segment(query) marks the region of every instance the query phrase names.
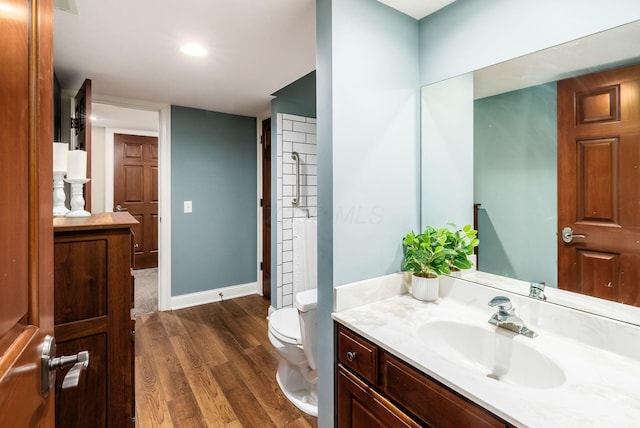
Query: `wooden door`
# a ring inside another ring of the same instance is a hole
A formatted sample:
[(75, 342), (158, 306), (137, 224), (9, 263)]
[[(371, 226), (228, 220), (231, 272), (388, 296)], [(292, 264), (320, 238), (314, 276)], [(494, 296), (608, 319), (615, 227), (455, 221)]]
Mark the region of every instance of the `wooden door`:
[(135, 238), (135, 269), (152, 268), (158, 266), (158, 155), (158, 141), (157, 137), (133, 135), (115, 134), (114, 139), (114, 211), (127, 210), (140, 224), (133, 227)]
[[(558, 281), (560, 288), (632, 305), (640, 306), (640, 65), (637, 65), (569, 79), (558, 82)], [(570, 226), (575, 237), (569, 244), (562, 239), (562, 230)]]
[(271, 293), (271, 274), (270, 270), (271, 266), (271, 119), (265, 119), (262, 123), (262, 135), (261, 139), (262, 147), (262, 210), (262, 264), (262, 292), (265, 297), (270, 297)]
[[(80, 89), (76, 94), (74, 98), (75, 104), (75, 112), (72, 121), (72, 126), (75, 130), (76, 141), (76, 145), (75, 149), (87, 151), (87, 159), (86, 174), (89, 179), (91, 176), (91, 122), (92, 85), (90, 79), (85, 79)], [(84, 187), (85, 210), (91, 212), (91, 180)]]
[(53, 224), (52, 209), (53, 73), (52, 42), (53, 6), (51, 0), (4, 0), (0, 9), (0, 117), (0, 169), (4, 178), (0, 181), (0, 200), (3, 208), (0, 212), (0, 235), (3, 241), (0, 252), (0, 427), (54, 427), (54, 394), (43, 398), (40, 365), (41, 348), (46, 334), (53, 334)]

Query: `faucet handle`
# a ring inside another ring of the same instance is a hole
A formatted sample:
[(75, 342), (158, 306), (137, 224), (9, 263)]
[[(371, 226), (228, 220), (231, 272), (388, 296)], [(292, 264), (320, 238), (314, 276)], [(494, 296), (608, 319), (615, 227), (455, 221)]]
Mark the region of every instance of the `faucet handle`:
[(498, 306), (498, 311), (500, 315), (507, 316), (512, 314), (512, 304), (509, 298), (504, 296), (496, 296), (487, 304), (492, 307), (494, 306)]
[(544, 281), (535, 281), (530, 283), (530, 292), (529, 297), (535, 298), (541, 300), (546, 300), (546, 296), (544, 293), (544, 291), (546, 284)]

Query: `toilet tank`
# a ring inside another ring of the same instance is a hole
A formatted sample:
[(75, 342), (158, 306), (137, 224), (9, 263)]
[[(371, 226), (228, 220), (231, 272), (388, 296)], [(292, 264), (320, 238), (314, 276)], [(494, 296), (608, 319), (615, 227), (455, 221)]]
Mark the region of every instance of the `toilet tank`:
[(293, 293), (295, 296), (298, 292), (317, 288), (317, 218), (293, 218)]
[(311, 289), (296, 294), (295, 299), (295, 306), (298, 311), (302, 345), (303, 350), (309, 366), (313, 369), (317, 369), (317, 289)]

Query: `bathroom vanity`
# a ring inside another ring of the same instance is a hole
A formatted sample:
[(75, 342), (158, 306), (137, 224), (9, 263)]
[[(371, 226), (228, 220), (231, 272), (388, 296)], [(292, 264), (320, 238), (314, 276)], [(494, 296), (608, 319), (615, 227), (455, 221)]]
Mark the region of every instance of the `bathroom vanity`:
[[(456, 278), (441, 277), (440, 299), (432, 303), (419, 301), (406, 294), (408, 287), (403, 276), (399, 274), (335, 288), (336, 372), (336, 421), (338, 427), (360, 426), (401, 427), (429, 426), (434, 427), (541, 427), (636, 426), (640, 416), (640, 392), (636, 386), (640, 375), (640, 327), (548, 303)], [(487, 305), (497, 295), (508, 296), (516, 312), (538, 336), (531, 338), (491, 325), (488, 321), (497, 310)]]
[(432, 378), (397, 358), (377, 345), (365, 339), (338, 323), (337, 328), (337, 409), (338, 427), (368, 426), (379, 426), (380, 422), (385, 426), (412, 427), (426, 426), (441, 427), (510, 427), (508, 423)]
[(74, 355), (82, 351), (89, 351), (89, 365), (81, 374), (76, 388), (61, 389), (67, 369), (58, 371), (56, 383), (56, 427), (129, 427), (134, 425), (134, 357), (133, 336), (135, 321), (130, 315), (133, 304), (133, 237), (131, 228), (138, 223), (128, 212), (96, 214), (82, 218), (54, 218), (54, 314), (57, 355)]

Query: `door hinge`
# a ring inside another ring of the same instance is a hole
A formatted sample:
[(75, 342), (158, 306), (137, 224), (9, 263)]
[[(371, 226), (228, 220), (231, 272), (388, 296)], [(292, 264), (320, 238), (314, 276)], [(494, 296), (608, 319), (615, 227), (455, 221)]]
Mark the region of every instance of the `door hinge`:
[(262, 272), (263, 268), (263, 262), (260, 262), (260, 269)]
[(261, 197), (260, 202), (260, 207), (263, 207), (263, 200)]

